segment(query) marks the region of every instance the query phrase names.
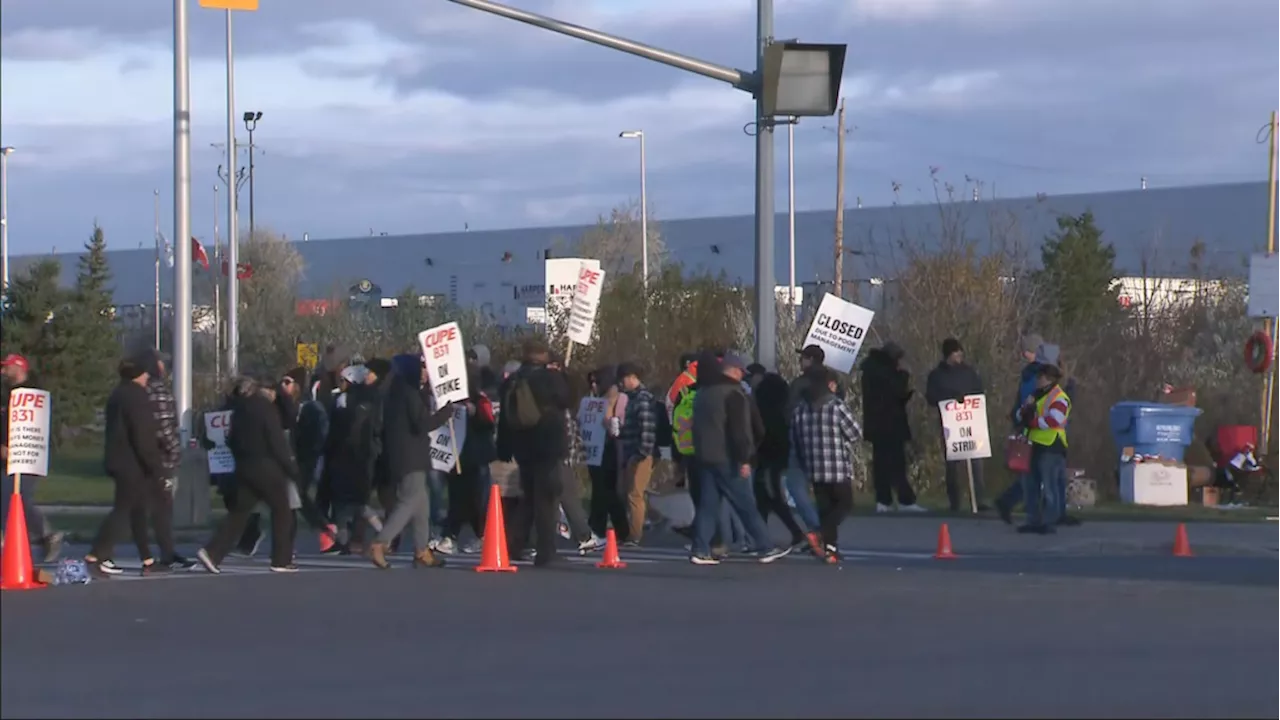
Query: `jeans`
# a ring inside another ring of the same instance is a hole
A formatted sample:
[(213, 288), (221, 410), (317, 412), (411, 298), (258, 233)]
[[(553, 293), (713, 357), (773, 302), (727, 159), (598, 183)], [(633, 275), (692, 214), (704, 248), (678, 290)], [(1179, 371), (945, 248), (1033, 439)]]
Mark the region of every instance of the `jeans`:
[[(998, 506), (1007, 508), (1011, 510), (1024, 501), (1025, 497), (1025, 484), (1029, 481), (1027, 475), (1019, 475), (1015, 482), (1008, 487), (1001, 495), (997, 501)], [(1067, 507), (1067, 471), (1065, 457), (1063, 455), (1063, 461), (1059, 475), (1052, 485), (1052, 494), (1058, 501), (1059, 517), (1065, 516)]]
[[(696, 519), (701, 507), (701, 491), (704, 481), (699, 464), (693, 456), (685, 457), (687, 485), (690, 497), (695, 509), (695, 521), (692, 527), (696, 528)], [(734, 533), (729, 520), (730, 513), (726, 511), (722, 512), (719, 508), (715, 514), (716, 525), (713, 537), (710, 542), (712, 547), (720, 547), (732, 542)]]
[(426, 485), (428, 489), (430, 510), (430, 523), (433, 528), (442, 528), (445, 522), (447, 509), (446, 498), (446, 473), (435, 469), (427, 470)]
[(810, 493), (809, 483), (805, 474), (799, 467), (793, 467), (786, 471), (785, 478), (786, 488), (795, 503), (795, 514), (810, 532), (818, 531), (821, 523)]
[(377, 540), (380, 545), (387, 546), (412, 523), (413, 529), (414, 551), (418, 554), (428, 550), (431, 538), (431, 499), (428, 487), (428, 479), (433, 473), (425, 471), (407, 473), (400, 480), (397, 487), (397, 498), (394, 508), (386, 520)]
[(804, 532), (796, 522), (786, 500), (786, 492), (783, 488), (785, 470), (777, 467), (759, 467), (755, 475), (754, 484), (757, 507), (767, 524), (770, 513), (777, 515), (792, 536), (793, 543), (803, 540)]
[(560, 483), (561, 487), (560, 494), (561, 506), (572, 537), (576, 541), (583, 541), (592, 537), (593, 533), (589, 525), (587, 514), (581, 499), (581, 485), (573, 467), (561, 463), (559, 471), (561, 479)]
[(710, 545), (721, 503), (721, 498), (725, 499), (741, 521), (754, 549), (763, 550), (773, 547), (767, 528), (755, 506), (751, 478), (741, 478), (736, 467), (725, 466), (714, 466), (699, 462), (701, 484), (699, 501), (695, 518), (695, 529), (691, 552), (697, 556), (710, 556)]
[(1027, 517), (1027, 524), (1031, 526), (1054, 526), (1058, 521), (1062, 512), (1062, 501), (1055, 486), (1060, 484), (1059, 479), (1065, 476), (1065, 454), (1049, 451), (1033, 452), (1031, 473), (1023, 476), (1025, 506)]
[[(41, 478), (37, 476), (24, 476), (21, 483), (20, 494), (29, 538), (34, 541), (39, 542), (52, 533), (48, 528), (43, 515), (36, 504), (35, 499), (35, 494), (37, 483)], [(4, 504), (0, 513), (0, 523), (7, 525), (11, 501), (14, 489), (14, 477), (6, 474), (3, 478), (3, 496), (0, 500)]]

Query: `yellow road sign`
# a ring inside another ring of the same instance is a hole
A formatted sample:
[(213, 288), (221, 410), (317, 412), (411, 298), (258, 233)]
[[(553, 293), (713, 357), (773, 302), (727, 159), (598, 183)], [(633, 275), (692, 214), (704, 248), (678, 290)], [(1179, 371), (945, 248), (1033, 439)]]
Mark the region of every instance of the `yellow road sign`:
[(254, 11), (258, 10), (258, 0), (199, 0), (200, 7), (209, 9), (213, 9), (243, 11)]
[(309, 369), (313, 369), (317, 366), (319, 358), (318, 345), (314, 343), (298, 343), (296, 346), (296, 360), (298, 365), (305, 367)]

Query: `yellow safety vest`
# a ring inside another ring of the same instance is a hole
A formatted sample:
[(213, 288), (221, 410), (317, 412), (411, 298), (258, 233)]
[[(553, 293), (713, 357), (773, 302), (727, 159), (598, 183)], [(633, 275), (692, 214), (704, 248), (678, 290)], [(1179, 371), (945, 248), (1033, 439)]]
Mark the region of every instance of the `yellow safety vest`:
[[(1065, 427), (1056, 429), (1044, 429), (1033, 427), (1027, 431), (1027, 439), (1035, 445), (1048, 446), (1054, 445), (1057, 440), (1061, 440), (1063, 447), (1067, 447), (1067, 439)], [(1035, 408), (1037, 420), (1044, 417), (1046, 411), (1060, 396), (1066, 403), (1069, 417), (1071, 402), (1069, 397), (1058, 385), (1054, 385), (1036, 404)]]

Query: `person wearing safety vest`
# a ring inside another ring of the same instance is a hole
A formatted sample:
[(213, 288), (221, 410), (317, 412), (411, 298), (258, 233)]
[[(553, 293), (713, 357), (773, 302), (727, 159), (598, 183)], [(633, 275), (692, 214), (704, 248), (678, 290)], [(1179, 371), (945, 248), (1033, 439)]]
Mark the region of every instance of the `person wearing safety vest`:
[(1025, 399), (1019, 411), (1019, 419), (1032, 446), (1031, 472), (1023, 477), (1027, 523), (1017, 529), (1021, 533), (1048, 534), (1054, 532), (1058, 519), (1063, 511), (1056, 485), (1065, 475), (1067, 444), (1066, 428), (1071, 410), (1071, 400), (1060, 384), (1064, 373), (1055, 365), (1046, 363), (1041, 365), (1036, 375), (1034, 392)]

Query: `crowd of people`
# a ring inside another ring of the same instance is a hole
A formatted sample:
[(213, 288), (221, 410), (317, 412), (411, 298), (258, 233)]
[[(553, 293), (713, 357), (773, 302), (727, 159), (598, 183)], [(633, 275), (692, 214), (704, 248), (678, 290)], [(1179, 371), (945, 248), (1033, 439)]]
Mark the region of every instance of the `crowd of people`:
[[(695, 507), (693, 523), (672, 529), (687, 537), (690, 563), (713, 566), (734, 552), (768, 563), (796, 551), (829, 563), (840, 563), (838, 530), (852, 508), (856, 441), (869, 441), (877, 512), (922, 512), (907, 476), (912, 442), (907, 411), (914, 394), (903, 350), (892, 342), (870, 350), (860, 366), (863, 423), (855, 422), (838, 374), (827, 368), (821, 346), (799, 349), (801, 373), (791, 380), (729, 352), (709, 350), (681, 357), (681, 373), (661, 397), (645, 386), (645, 370), (633, 362), (572, 372), (545, 341), (524, 341), (520, 358), (495, 372), (483, 344), (469, 349), (465, 434), (453, 472), (434, 468), (432, 434), (455, 417), (455, 404), (436, 402), (420, 354), (367, 359), (330, 346), (316, 372), (298, 366), (277, 378), (235, 378), (222, 406), (231, 416), (226, 445), (235, 461), (235, 472), (213, 476), (229, 513), (191, 560), (175, 552), (171, 505), (181, 446), (164, 354), (151, 349), (119, 363), (119, 382), (106, 403), (104, 465), (115, 484), (114, 501), (84, 562), (99, 577), (124, 572), (113, 558), (114, 544), (129, 532), (147, 575), (200, 566), (217, 574), (229, 554), (256, 555), (265, 538), (260, 522), (268, 516), (272, 571), (294, 573), (298, 527), (320, 534), (329, 553), (365, 555), (378, 568), (388, 568), (405, 535), (415, 567), (441, 567), (450, 554), (479, 552), (485, 536), (491, 485), (501, 488), (508, 556), (542, 566), (556, 561), (558, 539), (570, 540), (580, 554), (600, 550), (610, 529), (623, 547), (640, 547), (651, 524), (648, 499), (655, 463), (666, 450)], [(1075, 521), (1064, 513), (1066, 433), (1072, 387), (1063, 377), (1058, 348), (1033, 337), (1024, 344), (1025, 367), (1011, 420), (1032, 446), (1031, 471), (993, 503), (1007, 523), (1018, 502), (1026, 505), (1028, 521), (1018, 531), (1041, 534)], [(930, 404), (984, 392), (981, 377), (965, 362), (962, 344), (950, 338), (942, 344), (942, 361), (929, 374), (924, 398)], [(589, 466), (590, 503), (584, 508), (576, 468), (585, 464), (576, 408), (587, 395), (605, 400), (600, 431), (607, 436), (599, 464)], [(27, 500), (28, 525), (50, 558), (61, 541)], [(946, 484), (951, 510), (959, 509), (963, 492), (957, 463), (947, 463)], [(3, 368), (10, 387), (28, 381), (25, 362), (6, 357)], [(766, 524), (775, 515), (791, 534), (787, 544), (775, 544)], [(983, 511), (981, 472), (974, 472), (973, 503)], [(148, 520), (160, 552), (150, 551)]]

